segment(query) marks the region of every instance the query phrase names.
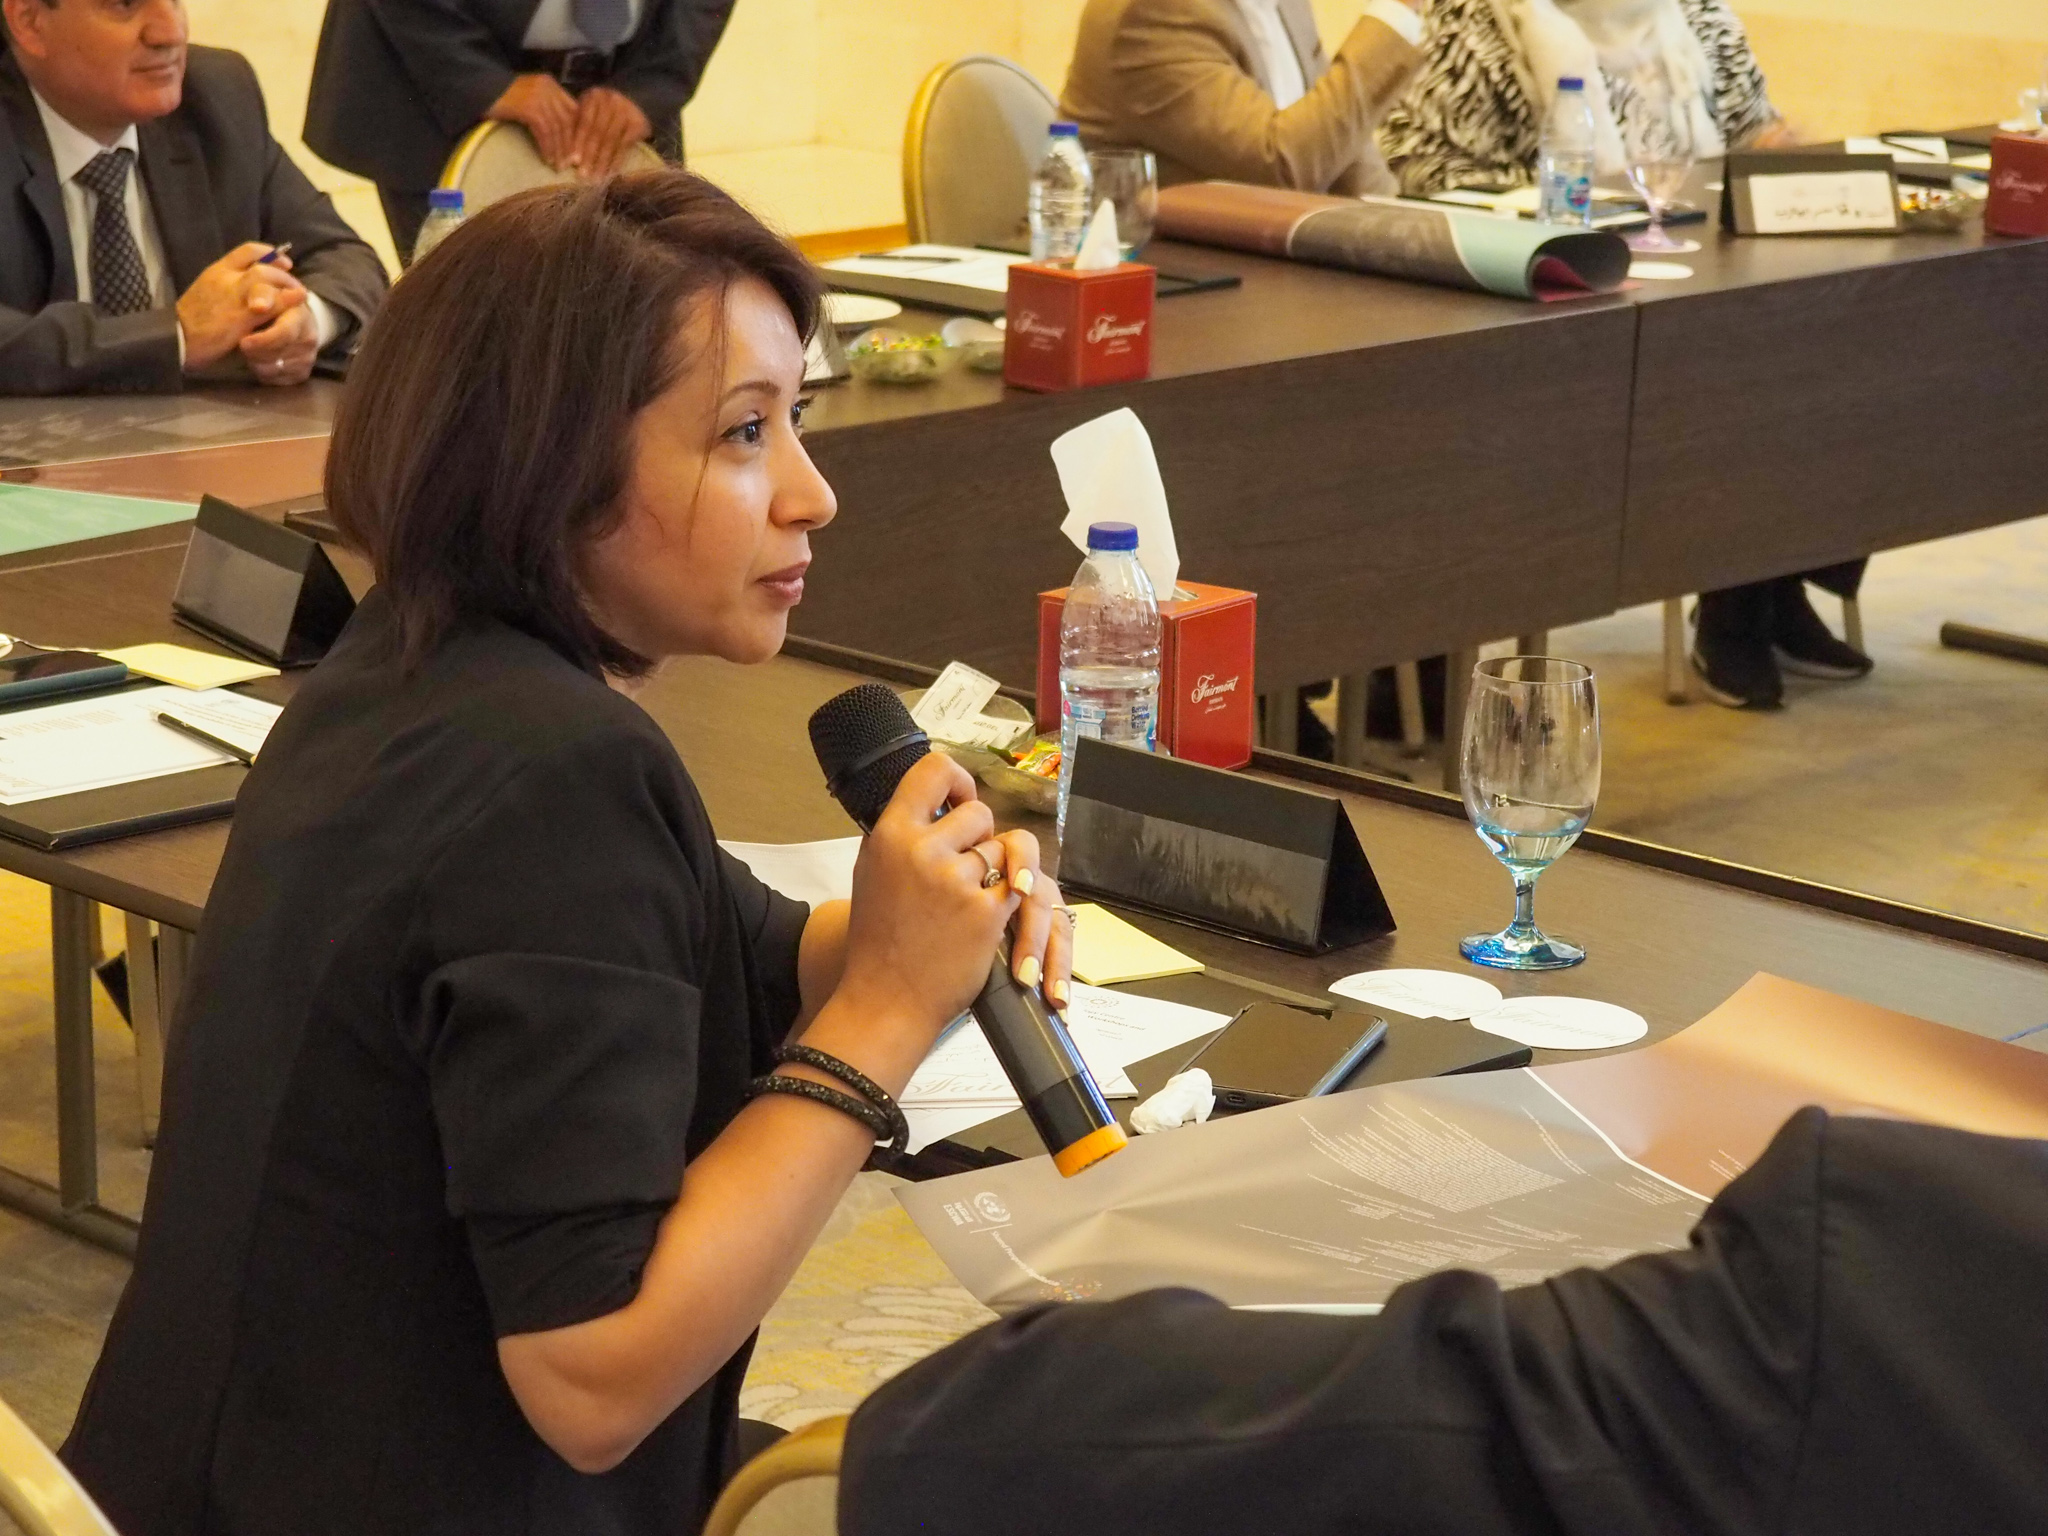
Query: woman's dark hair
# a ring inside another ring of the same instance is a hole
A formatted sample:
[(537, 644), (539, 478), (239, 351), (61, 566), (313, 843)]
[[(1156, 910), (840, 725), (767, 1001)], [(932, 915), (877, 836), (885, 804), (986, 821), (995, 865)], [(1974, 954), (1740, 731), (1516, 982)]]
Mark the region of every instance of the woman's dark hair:
[(694, 363), (681, 341), (686, 316), (709, 300), (720, 314), (732, 283), (755, 277), (776, 291), (807, 342), (819, 319), (821, 287), (807, 260), (724, 192), (686, 171), (664, 170), (518, 194), (488, 207), (405, 274), (367, 333), (335, 422), (325, 480), (329, 512), (347, 540), (367, 554), (395, 611), (407, 663), (417, 662), (457, 627), (489, 617), (505, 621), (546, 641), (582, 667), (625, 675), (644, 672), (652, 663), (605, 632), (587, 612), (577, 577), (580, 554), (622, 516), (634, 417)]

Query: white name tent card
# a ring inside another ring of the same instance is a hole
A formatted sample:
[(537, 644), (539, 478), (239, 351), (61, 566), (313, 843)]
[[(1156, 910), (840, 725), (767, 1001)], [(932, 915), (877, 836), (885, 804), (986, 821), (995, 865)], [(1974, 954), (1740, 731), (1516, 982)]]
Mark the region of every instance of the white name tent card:
[(1895, 161), (1890, 154), (1851, 154), (1788, 152), (1730, 153), (1724, 180), (1722, 222), (1733, 233), (1752, 236), (1894, 234), (1902, 230)]

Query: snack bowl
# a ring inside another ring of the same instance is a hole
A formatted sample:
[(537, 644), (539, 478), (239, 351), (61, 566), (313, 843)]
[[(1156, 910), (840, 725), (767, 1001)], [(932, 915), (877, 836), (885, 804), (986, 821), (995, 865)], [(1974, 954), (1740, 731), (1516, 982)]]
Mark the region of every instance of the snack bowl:
[(870, 382), (904, 385), (934, 382), (951, 362), (954, 352), (939, 335), (913, 336), (879, 327), (863, 334), (847, 350), (847, 360), (855, 377)]
[(1005, 334), (1001, 327), (988, 321), (968, 316), (958, 316), (946, 322), (939, 333), (947, 345), (958, 352), (966, 367), (973, 371), (993, 373), (1002, 371), (1004, 356)]
[(999, 756), (993, 756), (988, 766), (973, 771), (983, 783), (1014, 798), (1027, 809), (1042, 815), (1052, 816), (1057, 813), (1058, 793), (1058, 777), (1048, 778), (1022, 770)]
[(1900, 186), (1899, 197), (1902, 224), (1909, 230), (1925, 232), (1954, 232), (1961, 229), (1972, 213), (1978, 210), (1978, 200), (1958, 191), (1929, 186)]

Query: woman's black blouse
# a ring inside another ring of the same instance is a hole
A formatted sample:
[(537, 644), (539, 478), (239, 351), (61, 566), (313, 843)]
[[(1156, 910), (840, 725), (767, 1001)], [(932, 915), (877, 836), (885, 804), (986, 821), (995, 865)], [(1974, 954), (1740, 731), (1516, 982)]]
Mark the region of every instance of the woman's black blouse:
[(533, 1434), (499, 1372), (495, 1339), (603, 1316), (630, 1301), (685, 1166), (730, 1120), (797, 1013), (796, 952), (807, 908), (770, 891), (721, 850), (674, 747), (639, 707), (526, 634), (495, 624), (463, 633), (410, 673), (398, 665), (390, 607), (375, 592), (282, 716), (243, 789), (176, 1023), (139, 1255), (64, 1455), (125, 1536), (432, 1536), (436, 1533), (685, 1533), (696, 1529), (728, 1468), (745, 1349), (607, 1475), (579, 1475)]

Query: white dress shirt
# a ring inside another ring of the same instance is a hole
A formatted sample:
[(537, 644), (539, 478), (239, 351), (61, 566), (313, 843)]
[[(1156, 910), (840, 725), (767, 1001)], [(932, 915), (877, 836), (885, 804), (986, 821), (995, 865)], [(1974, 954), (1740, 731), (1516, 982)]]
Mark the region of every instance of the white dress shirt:
[[(73, 125), (31, 91), (46, 133), (62, 197), (79, 301), (91, 303), (93, 296), (90, 256), (91, 234), (99, 197), (73, 178), (104, 150), (126, 148), (136, 157), (125, 188), (125, 214), (141, 255), (154, 307), (172, 308), (179, 298), (169, 271), (157, 223), (143, 184), (137, 129), (131, 124), (112, 144), (104, 144)], [(324, 350), (340, 332), (340, 318), (326, 301), (308, 292), (308, 306), (316, 320), (320, 347)], [(185, 340), (180, 332), (181, 359)]]
[[(1308, 90), (1299, 54), (1279, 12), (1279, 0), (1236, 0), (1270, 84), (1270, 92), (1276, 108), (1283, 110), (1299, 102)], [(1412, 46), (1420, 47), (1425, 34), (1423, 20), (1404, 0), (1370, 0), (1363, 13), (1385, 23)]]
[[(561, 51), (587, 49), (592, 46), (573, 19), (572, 0), (540, 0), (523, 38), (523, 48), (535, 51)], [(630, 23), (627, 34), (628, 39), (636, 32), (644, 11), (644, 0), (628, 0)]]

